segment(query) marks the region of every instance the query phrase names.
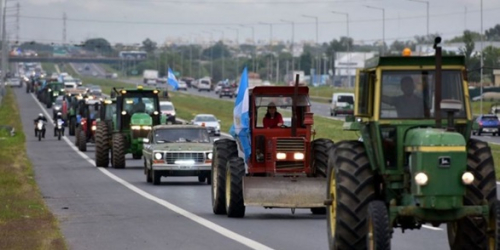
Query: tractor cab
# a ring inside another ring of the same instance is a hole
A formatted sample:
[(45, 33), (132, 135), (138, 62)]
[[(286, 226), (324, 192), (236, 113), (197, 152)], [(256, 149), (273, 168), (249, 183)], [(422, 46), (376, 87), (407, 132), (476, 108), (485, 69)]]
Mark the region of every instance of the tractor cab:
[(99, 100), (85, 98), (80, 100), (79, 99), (76, 111), (76, 118), (78, 126), (76, 127), (75, 144), (79, 149), (81, 151), (86, 151), (86, 143), (91, 142), (95, 142), (94, 134), (96, 129), (96, 120), (99, 119), (101, 104)]
[[(251, 145), (255, 145), (255, 149), (250, 159), (251, 166), (248, 173), (255, 174), (261, 174), (266, 173), (271, 175), (293, 173), (301, 175), (311, 174), (311, 169), (308, 163), (310, 159), (307, 153), (310, 148), (312, 118), (313, 114), (309, 112), (310, 110), (310, 105), (308, 93), (308, 87), (298, 87), (295, 99), (295, 106), (293, 101), (294, 97), (294, 87), (267, 86), (254, 87), (250, 92), (250, 99), (251, 109), (250, 116), (252, 140)], [(270, 120), (271, 112), (279, 113), (282, 117), (296, 115), (296, 119), (291, 122), (290, 127), (283, 124), (271, 124), (265, 124), (266, 120)]]
[(64, 86), (63, 84), (56, 81), (51, 81), (46, 85), (45, 89), (46, 89), (45, 93), (44, 101), (47, 107), (47, 108), (51, 108), (57, 97), (61, 95), (64, 95)]
[[(348, 249), (362, 247), (354, 242), (365, 241), (373, 249), (388, 249), (384, 242), (389, 242), (394, 228), (409, 229), (420, 229), (425, 223), (436, 227), (444, 223), (448, 228), (448, 238), (451, 249), (485, 249), (490, 242), (497, 246), (500, 235), (497, 227), (500, 222), (500, 210), (497, 204), (495, 170), (490, 148), (487, 143), (470, 138), (472, 118), (464, 56), (441, 56), (441, 38), (437, 37), (434, 46), (436, 52), (435, 56), (411, 56), (407, 52), (401, 57), (392, 56), (372, 58), (365, 63), (366, 68), (358, 70), (356, 80), (354, 117), (346, 118), (345, 129), (360, 132), (361, 138), (357, 140), (338, 142), (329, 158), (327, 198), (325, 202), (328, 208), (327, 225), (330, 249)], [(335, 225), (348, 225), (353, 217), (364, 224), (356, 224), (356, 228), (340, 227)], [(340, 209), (340, 204), (350, 205)], [(343, 241), (347, 237), (351, 240)]]

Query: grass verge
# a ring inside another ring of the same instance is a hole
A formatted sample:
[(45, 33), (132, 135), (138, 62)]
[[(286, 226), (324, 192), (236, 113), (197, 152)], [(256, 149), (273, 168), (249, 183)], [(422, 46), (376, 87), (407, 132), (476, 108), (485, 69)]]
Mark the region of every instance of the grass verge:
[(44, 62), (40, 64), (42, 64), (42, 69), (46, 71), (46, 72), (50, 74), (51, 73), (57, 72), (56, 71), (55, 64), (53, 63), (48, 62)]
[(12, 91), (8, 90), (7, 94), (0, 108), (0, 124), (12, 126), (16, 129), (16, 136), (10, 137), (6, 132), (0, 132), (0, 199), (3, 203), (0, 207), (0, 249), (68, 249), (63, 237), (59, 230), (57, 220), (46, 206), (34, 179), (34, 173), (30, 162), (26, 153), (25, 142), (25, 136), (22, 132), (23, 130), (15, 97)]

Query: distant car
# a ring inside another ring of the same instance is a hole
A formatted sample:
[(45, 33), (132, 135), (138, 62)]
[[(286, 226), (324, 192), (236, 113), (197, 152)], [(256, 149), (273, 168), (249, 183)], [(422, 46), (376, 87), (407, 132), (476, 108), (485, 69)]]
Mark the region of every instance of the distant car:
[(161, 176), (198, 176), (199, 182), (210, 182), (211, 167), (213, 144), (207, 131), (202, 127), (190, 125), (158, 125), (153, 127), (147, 138), (144, 139), (144, 147), (143, 151), (144, 159), (144, 173), (148, 182), (158, 186), (161, 182)]
[(88, 89), (88, 91), (89, 93), (94, 92), (98, 92), (102, 93), (102, 90), (100, 86), (91, 86), (87, 85)]
[(225, 96), (232, 98), (235, 96), (235, 91), (233, 87), (229, 84), (224, 84), (221, 88), (219, 92), (219, 98), (221, 98)]
[(219, 82), (218, 84), (217, 82), (217, 85), (214, 90), (215, 92), (215, 94), (219, 94), (220, 91), (225, 84), (223, 82)]
[(176, 89), (181, 90), (187, 91), (187, 87), (188, 88), (186, 83), (183, 81), (179, 81), (178, 84), (178, 88)]
[(22, 82), (20, 78), (9, 78), (7, 79), (5, 84), (8, 86), (21, 88), (22, 86)]
[(62, 112), (62, 110), (63, 100), (64, 96), (58, 96), (55, 101), (52, 107), (53, 114), (53, 118), (55, 121), (57, 112)]
[(207, 130), (211, 135), (220, 136), (220, 120), (217, 119), (214, 115), (210, 114), (199, 114), (195, 116), (193, 120), (191, 120), (191, 124), (197, 125), (200, 126), (205, 127)]
[(486, 115), (482, 115), (476, 118), (473, 124), (472, 129), (472, 134), (480, 136), (485, 133), (490, 133), (494, 136), (498, 136), (500, 131), (500, 121), (498, 117), (496, 115), (492, 114), (488, 114)]
[(211, 83), (210, 79), (200, 79), (197, 85), (198, 90), (199, 92), (203, 91), (207, 91), (210, 92), (211, 90)]
[(161, 101), (160, 104), (160, 112), (164, 115), (166, 116), (166, 122), (170, 122), (173, 124), (175, 124), (176, 120), (176, 111), (174, 106), (172, 102), (166, 101)]

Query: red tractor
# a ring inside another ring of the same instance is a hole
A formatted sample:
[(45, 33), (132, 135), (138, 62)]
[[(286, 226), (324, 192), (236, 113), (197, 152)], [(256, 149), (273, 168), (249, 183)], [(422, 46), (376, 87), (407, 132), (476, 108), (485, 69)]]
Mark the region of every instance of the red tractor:
[(96, 120), (99, 116), (100, 102), (101, 101), (95, 100), (84, 99), (79, 101), (77, 109), (77, 117), (78, 125), (76, 129), (75, 140), (75, 144), (81, 152), (85, 152), (87, 148), (87, 143), (90, 142), (94, 143), (95, 141)]
[[(226, 214), (230, 217), (244, 217), (246, 206), (261, 206), (267, 208), (291, 208), (293, 214), (296, 208), (310, 208), (313, 214), (324, 214), (326, 210), (324, 204), (324, 191), (326, 187), (326, 174), (328, 154), (333, 148), (333, 142), (328, 139), (322, 139), (310, 140), (313, 135), (313, 115), (310, 111), (309, 87), (297, 85), (293, 86), (258, 86), (249, 91), (249, 109), (251, 152), (250, 157), (246, 161), (239, 139), (220, 139), (215, 142), (212, 155), (212, 167), (211, 176), (213, 213), (218, 214)], [(267, 112), (267, 108), (271, 103), (281, 108), (283, 113), (291, 113), (291, 126), (282, 125), (274, 128), (265, 128), (263, 118)]]

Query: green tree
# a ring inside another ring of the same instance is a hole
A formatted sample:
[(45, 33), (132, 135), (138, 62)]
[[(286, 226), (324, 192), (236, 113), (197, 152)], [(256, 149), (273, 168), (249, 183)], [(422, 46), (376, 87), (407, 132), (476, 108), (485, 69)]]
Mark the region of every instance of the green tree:
[(479, 68), (479, 61), (476, 55), (473, 54), (475, 47), (474, 36), (473, 32), (472, 32), (468, 30), (464, 31), (463, 36), (464, 48), (461, 49), (461, 53), (465, 58), (465, 62), (467, 67), (469, 71), (468, 75), (469, 81), (474, 82), (480, 81), (480, 77), (478, 72)]
[(102, 38), (93, 38), (85, 41), (81, 46), (85, 50), (103, 54), (108, 54), (114, 51), (110, 44), (106, 39)]
[(142, 47), (146, 52), (151, 53), (156, 50), (157, 46), (157, 43), (153, 41), (148, 38), (142, 42)]
[(500, 24), (498, 24), (493, 27), (485, 31), (485, 36), (488, 41), (500, 41)]

